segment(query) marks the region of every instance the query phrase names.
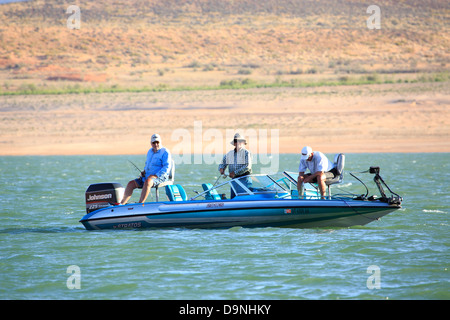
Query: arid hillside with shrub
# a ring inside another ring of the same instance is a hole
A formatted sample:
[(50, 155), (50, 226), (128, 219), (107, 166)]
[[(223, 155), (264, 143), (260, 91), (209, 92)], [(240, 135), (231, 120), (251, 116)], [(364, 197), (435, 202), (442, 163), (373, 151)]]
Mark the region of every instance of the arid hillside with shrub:
[[(245, 133), (278, 131), (278, 146), (273, 151), (298, 153), (304, 143), (324, 152), (450, 152), (450, 27), (450, 2), (443, 0), (415, 1), (378, 0), (380, 29), (372, 28), (377, 12), (370, 9), (374, 1), (332, 0), (135, 0), (76, 1), (80, 15), (78, 30), (75, 11), (69, 9), (73, 2), (38, 0), (0, 5), (0, 155), (53, 154), (142, 154), (146, 152), (150, 135), (158, 131), (164, 138), (164, 144), (171, 148), (180, 143), (173, 137), (176, 129), (185, 129), (192, 133), (196, 123), (201, 123), (203, 130), (214, 129), (223, 133), (240, 129)], [(225, 151), (231, 146), (227, 142), (222, 145)], [(252, 151), (263, 151), (250, 144)], [(207, 152), (202, 148), (191, 152)]]
[(256, 0), (229, 1), (225, 0), (122, 1), (110, 0), (96, 2), (77, 1), (80, 11), (80, 29), (69, 29), (67, 25), (73, 13), (67, 13), (68, 1), (34, 1), (0, 5), (0, 91), (34, 91), (51, 88), (84, 87), (132, 88), (185, 87), (227, 84), (227, 81), (247, 79), (260, 83), (289, 82), (293, 83), (329, 80), (345, 81), (359, 79), (356, 75), (375, 75), (380, 81), (380, 75), (405, 74), (401, 81), (414, 77), (418, 73), (438, 73), (449, 70), (450, 38), (448, 24), (450, 5), (447, 1), (379, 1), (381, 29), (368, 29), (367, 22), (371, 15), (366, 11), (372, 2), (323, 0), (318, 1)]

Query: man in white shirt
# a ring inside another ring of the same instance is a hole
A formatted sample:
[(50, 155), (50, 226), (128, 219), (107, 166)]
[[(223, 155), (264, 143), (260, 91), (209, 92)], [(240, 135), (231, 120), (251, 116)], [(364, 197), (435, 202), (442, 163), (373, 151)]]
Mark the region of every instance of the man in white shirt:
[[(299, 197), (303, 197), (304, 193), (304, 183), (318, 183), (319, 188), (322, 199), (326, 198), (325, 197), (325, 191), (326, 187), (325, 182), (327, 178), (334, 178), (334, 173), (329, 171), (333, 169), (333, 163), (329, 161), (323, 153), (319, 151), (312, 151), (312, 147), (306, 146), (302, 149), (302, 154), (299, 167), (299, 174), (297, 183), (297, 187), (299, 195)], [(305, 170), (309, 169), (310, 173), (305, 174)]]

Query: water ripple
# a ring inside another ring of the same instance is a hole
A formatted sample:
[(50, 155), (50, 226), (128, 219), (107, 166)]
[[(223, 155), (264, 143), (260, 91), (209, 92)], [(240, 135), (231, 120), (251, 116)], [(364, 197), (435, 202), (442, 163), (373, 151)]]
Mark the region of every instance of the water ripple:
[[(127, 159), (139, 164), (145, 160), (143, 156), (7, 157), (0, 157), (0, 227), (0, 284), (0, 299), (449, 299), (449, 210), (448, 183), (434, 173), (450, 163), (449, 154), (434, 154), (431, 163), (427, 155), (384, 154), (378, 158), (373, 155), (356, 154), (347, 156), (347, 166), (350, 171), (362, 171), (371, 165), (379, 165), (386, 181), (405, 198), (403, 209), (367, 225), (353, 228), (298, 229), (263, 228), (247, 229), (238, 227), (225, 230), (124, 230), (86, 231), (78, 221), (84, 213), (84, 191), (89, 183), (114, 180), (124, 184), (136, 173), (127, 166)], [(188, 193), (197, 188), (198, 183), (217, 180), (217, 165), (203, 166), (187, 165), (177, 167), (177, 180), (187, 185)], [(67, 267), (75, 264), (81, 269), (81, 290), (68, 290), (66, 283), (68, 278)], [(380, 271), (380, 289), (368, 289), (369, 266), (377, 266)], [(298, 166), (296, 155), (282, 155), (280, 163), (283, 168), (294, 168)], [(347, 179), (343, 188), (354, 188), (353, 182)], [(398, 170), (398, 165), (408, 163), (408, 170)]]

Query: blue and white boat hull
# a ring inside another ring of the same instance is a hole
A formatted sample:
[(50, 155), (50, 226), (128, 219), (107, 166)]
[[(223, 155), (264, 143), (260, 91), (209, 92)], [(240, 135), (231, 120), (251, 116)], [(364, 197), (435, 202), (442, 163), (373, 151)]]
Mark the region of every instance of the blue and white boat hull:
[[(300, 228), (335, 227), (348, 227), (358, 225), (364, 225), (400, 208), (401, 198), (388, 198), (384, 195), (381, 199), (374, 197), (334, 198), (330, 196), (323, 200), (314, 187), (309, 187), (304, 190), (305, 198), (298, 199), (295, 179), (284, 171), (285, 178), (277, 180), (267, 175), (255, 175), (237, 178), (214, 187), (209, 184), (203, 184), (204, 192), (188, 200), (183, 187), (179, 185), (166, 186), (166, 194), (170, 201), (162, 202), (153, 202), (123, 205), (110, 205), (109, 200), (117, 201), (123, 193), (121, 185), (116, 183), (95, 184), (90, 186), (86, 192), (86, 206), (87, 214), (79, 221), (89, 230), (106, 229), (153, 228), (229, 228), (237, 226), (246, 227), (277, 227)], [(226, 199), (226, 193), (231, 189), (236, 196), (231, 199)]]
[(348, 227), (358, 225), (364, 225), (398, 209), (400, 207), (381, 203), (374, 203), (366, 201), (354, 201), (350, 204), (346, 201), (332, 200), (306, 200), (280, 199), (282, 200), (224, 201), (218, 201), (158, 202), (109, 207), (92, 212), (83, 217), (80, 221), (88, 230), (103, 229), (146, 228), (174, 228), (178, 227), (189, 228), (229, 228), (237, 226), (246, 227), (277, 227), (300, 228), (333, 227)]

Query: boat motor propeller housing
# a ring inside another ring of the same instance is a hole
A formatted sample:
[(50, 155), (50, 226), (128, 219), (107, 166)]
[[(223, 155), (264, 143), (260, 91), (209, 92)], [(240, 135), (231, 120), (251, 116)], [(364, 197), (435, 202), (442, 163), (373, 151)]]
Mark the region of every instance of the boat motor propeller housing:
[(119, 183), (99, 183), (95, 184), (91, 184), (88, 188), (85, 193), (86, 203), (86, 208), (87, 214), (98, 209), (106, 207), (119, 202), (122, 200), (124, 194), (124, 190), (123, 186)]

